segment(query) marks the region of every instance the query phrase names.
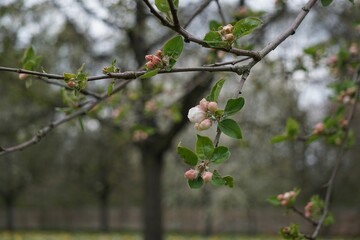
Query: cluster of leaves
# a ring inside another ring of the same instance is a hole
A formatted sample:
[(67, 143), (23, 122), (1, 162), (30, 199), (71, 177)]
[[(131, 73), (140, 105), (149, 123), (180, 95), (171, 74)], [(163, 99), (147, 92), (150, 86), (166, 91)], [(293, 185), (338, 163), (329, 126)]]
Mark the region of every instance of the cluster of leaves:
[[(171, 71), (174, 66), (175, 65), (183, 50), (184, 46), (184, 42), (183, 38), (179, 35), (177, 35), (169, 40), (165, 43), (162, 49), (163, 59), (166, 59), (166, 63), (163, 68), (167, 71)], [(156, 68), (154, 69), (148, 70), (145, 74), (140, 77), (142, 79), (148, 78), (154, 76), (158, 74), (159, 70), (163, 70), (160, 68)]]
[(83, 64), (76, 72), (75, 74), (71, 73), (65, 73), (63, 74), (64, 80), (67, 83), (68, 87), (69, 87), (75, 90), (75, 93), (77, 93), (83, 89), (87, 86), (87, 78), (88, 74), (83, 72), (83, 71), (85, 64)]
[[(215, 147), (212, 141), (206, 136), (197, 135), (196, 150), (195, 152), (179, 144), (177, 148), (177, 153), (183, 158), (185, 163), (193, 167), (200, 168), (205, 164), (207, 166), (211, 164), (221, 164), (230, 158), (230, 152), (228, 148), (224, 146)], [(234, 120), (229, 117), (240, 111), (243, 107), (245, 102), (244, 98), (240, 97), (235, 99), (229, 99), (226, 104), (225, 108), (217, 110), (214, 115), (216, 121), (217, 121), (219, 130), (227, 136), (237, 139), (242, 139), (242, 133), (239, 124)], [(233, 177), (229, 176), (222, 177), (216, 169), (213, 172), (211, 183), (216, 186), (225, 185), (232, 188), (234, 186)], [(218, 102), (218, 98), (225, 80), (221, 78), (213, 87), (209, 95), (205, 99), (210, 102)], [(204, 182), (200, 175), (199, 175), (197, 179), (188, 181), (190, 188), (200, 188)]]
[[(102, 69), (103, 73), (106, 74), (116, 73), (120, 72), (120, 70), (116, 65), (116, 59), (114, 59), (111, 64), (110, 66), (107, 66)], [(113, 90), (115, 84), (115, 80), (114, 78), (108, 86), (107, 91), (108, 96), (110, 96)]]
[[(224, 146), (215, 147), (211, 139), (205, 136), (197, 135), (196, 149), (195, 152), (185, 147), (181, 146), (181, 142), (177, 147), (177, 153), (183, 158), (185, 163), (193, 167), (200, 168), (205, 163), (206, 167), (211, 163), (220, 164), (228, 160), (230, 156), (230, 152), (228, 148)], [(233, 177), (229, 176), (222, 177), (217, 170), (214, 170), (211, 182), (213, 185), (218, 186), (225, 185), (231, 188), (234, 186)], [(188, 180), (189, 188), (200, 188), (204, 183), (203, 179), (202, 179), (200, 173), (197, 178), (193, 180)], [(200, 159), (200, 164), (198, 163)], [(203, 169), (198, 169), (201, 171)]]
[(227, 41), (223, 39), (221, 32), (221, 30), (223, 27), (221, 24), (215, 21), (211, 21), (209, 26), (211, 31), (206, 34), (203, 40), (211, 47), (216, 48), (220, 48), (229, 49), (232, 47), (232, 43), (238, 39), (251, 33), (260, 26), (262, 25), (262, 21), (260, 19), (253, 17), (248, 17), (238, 21), (233, 25), (233, 29), (232, 33), (234, 37), (234, 41)]
[(28, 47), (30, 48), (27, 48), (23, 55), (22, 62), (21, 60), (22, 66), (22, 68), (26, 70), (34, 70), (40, 64), (41, 60), (41, 56), (37, 55), (34, 50), (33, 47)]
[(284, 227), (280, 229), (280, 234), (284, 239), (297, 240), (301, 240), (305, 239), (304, 235), (300, 233), (299, 226), (296, 224), (291, 224), (288, 226)]
[[(323, 213), (324, 207), (325, 207), (324, 200), (319, 197), (318, 195), (313, 195), (315, 196), (312, 196), (310, 201), (312, 204), (311, 210), (311, 214), (310, 219), (315, 220), (313, 221), (318, 221)], [(324, 220), (324, 224), (325, 226), (333, 224), (335, 221), (332, 213), (330, 211), (326, 216)]]

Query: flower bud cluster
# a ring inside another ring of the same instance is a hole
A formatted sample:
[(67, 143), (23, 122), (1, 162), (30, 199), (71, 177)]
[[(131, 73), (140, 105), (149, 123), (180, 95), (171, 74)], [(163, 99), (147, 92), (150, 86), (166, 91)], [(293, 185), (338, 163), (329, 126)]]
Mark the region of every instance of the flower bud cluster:
[[(198, 170), (193, 169), (189, 169), (189, 170), (185, 172), (184, 177), (189, 180), (193, 180), (197, 179), (200, 173)], [(201, 177), (205, 183), (211, 181), (213, 174), (212, 172), (206, 171), (201, 174)]]
[(156, 55), (146, 55), (145, 58), (147, 61), (145, 65), (148, 70), (152, 70), (158, 68), (162, 68), (166, 67), (169, 63), (169, 60), (167, 56), (163, 56), (162, 50), (157, 50), (155, 54)]
[(356, 92), (356, 87), (352, 87), (345, 90), (340, 91), (339, 96), (338, 94), (337, 101), (338, 101), (344, 104), (351, 104), (351, 105), (355, 103), (356, 102), (355, 98)]
[(313, 207), (313, 201), (312, 203), (311, 201), (307, 203), (304, 209), (305, 209), (305, 210), (304, 214), (306, 218), (310, 218), (311, 216), (311, 211)]
[(188, 117), (190, 121), (190, 122), (195, 123), (195, 129), (199, 130), (200, 131), (209, 129), (212, 125), (212, 121), (214, 114), (218, 109), (218, 106), (216, 102), (209, 102), (204, 98), (198, 103), (200, 104), (196, 106), (191, 108), (188, 113)]
[(229, 24), (221, 28), (219, 32), (220, 32), (221, 37), (223, 41), (226, 41), (232, 44), (234, 42), (235, 38), (234, 34), (233, 33), (234, 28), (233, 25)]
[(281, 202), (279, 203), (283, 206), (289, 206), (289, 203), (293, 200), (295, 199), (296, 195), (295, 191), (288, 191), (290, 192), (286, 192), (283, 194), (279, 194), (277, 197), (277, 199)]
[(316, 124), (312, 133), (314, 135), (319, 135), (323, 133), (325, 129), (324, 123), (320, 122)]
[(142, 130), (136, 130), (133, 132), (132, 139), (135, 142), (139, 142), (145, 140), (149, 137), (149, 134)]

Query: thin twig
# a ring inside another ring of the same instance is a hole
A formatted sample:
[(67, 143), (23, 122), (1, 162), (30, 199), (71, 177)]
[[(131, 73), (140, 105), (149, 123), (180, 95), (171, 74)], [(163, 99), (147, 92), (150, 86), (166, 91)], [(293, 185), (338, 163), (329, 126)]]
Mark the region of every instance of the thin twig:
[(224, 26), (226, 24), (226, 20), (224, 14), (222, 10), (222, 8), (219, 2), (219, 0), (215, 0), (215, 1), (217, 5), (219, 14), (221, 18), (221, 19)]
[(173, 0), (167, 0), (167, 1), (169, 5), (171, 14), (172, 14), (173, 24), (175, 28), (180, 28), (180, 25), (177, 13), (177, 9), (175, 7)]
[[(324, 209), (317, 226), (314, 231), (311, 237), (312, 239), (316, 239), (325, 220), (328, 214), (330, 206), (330, 199), (332, 192), (335, 179), (344, 157), (347, 148), (349, 137), (350, 128), (348, 127), (345, 130), (345, 135), (344, 140), (341, 145), (339, 150), (335, 166), (334, 167), (331, 175), (327, 185), (327, 189), (324, 202)], [(347, 117), (348, 125), (349, 126), (350, 126), (353, 121), (356, 112), (357, 104), (359, 100), (360, 92), (360, 85), (358, 82), (358, 84), (355, 97), (355, 103), (353, 104), (351, 109)], [(357, 81), (359, 81), (360, 80), (359, 76)]]

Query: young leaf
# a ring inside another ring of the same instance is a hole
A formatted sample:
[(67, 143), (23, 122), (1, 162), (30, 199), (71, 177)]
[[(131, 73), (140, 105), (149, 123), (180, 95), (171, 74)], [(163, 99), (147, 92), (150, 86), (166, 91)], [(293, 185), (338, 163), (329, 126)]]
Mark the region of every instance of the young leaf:
[(273, 197), (269, 197), (267, 200), (268, 202), (274, 206), (280, 206), (281, 204), (281, 203), (277, 198), (277, 196), (271, 196)]
[(231, 188), (235, 187), (234, 186), (234, 180), (232, 176), (226, 176), (224, 177), (223, 178), (224, 182), (225, 180), (225, 185), (230, 187)]
[(227, 42), (228, 41), (223, 41), (223, 40), (219, 32), (215, 31), (209, 31), (205, 36), (203, 40), (211, 47), (217, 48), (221, 48), (230, 49), (231, 47), (231, 43)]
[[(170, 8), (168, 4), (167, 0), (155, 0), (155, 4), (159, 11), (162, 12), (166, 13), (170, 11)], [(175, 8), (178, 8), (179, 1), (177, 0), (172, 1), (174, 2)]]
[(209, 96), (207, 97), (206, 98), (207, 101), (212, 101), (217, 102), (218, 98), (219, 95), (225, 81), (225, 79), (222, 79), (218, 81), (213, 87), (211, 91)]
[(154, 69), (149, 71), (148, 71), (144, 74), (140, 76), (140, 79), (144, 79), (152, 77), (158, 74), (159, 69)]
[(108, 85), (107, 94), (109, 96), (110, 96), (113, 90), (114, 84), (115, 84), (115, 80), (112, 80), (110, 84)]
[(240, 97), (236, 99), (230, 99), (228, 100), (224, 110), (224, 114), (228, 116), (229, 116), (236, 113), (241, 110), (244, 105), (245, 101), (244, 98)]
[(322, 5), (325, 7), (329, 6), (333, 1), (334, 0), (321, 0)]
[(220, 27), (222, 26), (220, 22), (219, 24), (219, 22), (215, 20), (211, 20), (209, 23), (209, 30), (212, 31), (217, 31), (219, 28)]
[(287, 136), (288, 136), (292, 138), (297, 136), (299, 132), (299, 125), (297, 121), (296, 120), (292, 118), (288, 118), (287, 121), (286, 126), (286, 130)]
[(270, 142), (273, 144), (281, 142), (288, 140), (289, 140), (289, 137), (286, 135), (279, 135), (277, 136), (276, 136), (272, 138), (271, 138)]
[(249, 34), (252, 32), (262, 24), (262, 22), (260, 19), (253, 17), (249, 17), (242, 19), (235, 24), (233, 32), (235, 36), (235, 39), (237, 39), (241, 37)]
[(184, 44), (184, 42), (182, 36), (178, 35), (167, 41), (163, 47), (163, 55), (168, 56), (171, 58), (175, 59), (179, 58), (180, 55), (183, 50)]
[(241, 130), (237, 122), (231, 119), (225, 119), (220, 122), (219, 122), (218, 126), (222, 132), (228, 136), (233, 138), (240, 139), (242, 138), (242, 135)]
[(194, 152), (187, 148), (182, 146), (178, 145), (176, 150), (180, 157), (184, 159), (185, 163), (192, 166), (196, 166), (197, 162), (198, 162), (198, 158), (196, 154)]
[(230, 152), (227, 147), (221, 146), (214, 148), (214, 150), (213, 155), (211, 159), (208, 159), (212, 162), (217, 164), (222, 163), (227, 160), (229, 159), (231, 153)]
[(214, 147), (213, 143), (210, 138), (204, 136), (198, 135), (197, 136), (196, 149), (196, 153), (200, 159), (206, 160), (207, 159), (211, 159), (212, 156), (214, 152)]
[(226, 184), (226, 182), (217, 171), (218, 170), (214, 170), (213, 173), (213, 174), (212, 178), (211, 183), (216, 186), (221, 186)]
[(33, 48), (32, 47), (28, 47), (30, 48), (27, 48), (23, 56), (22, 61), (22, 68), (28, 70), (33, 70), (39, 65), (41, 58), (40, 56), (37, 56)]
[(204, 183), (202, 178), (201, 177), (200, 175), (197, 179), (192, 180), (188, 180), (188, 184), (190, 188), (195, 189), (196, 189), (200, 188), (203, 184)]

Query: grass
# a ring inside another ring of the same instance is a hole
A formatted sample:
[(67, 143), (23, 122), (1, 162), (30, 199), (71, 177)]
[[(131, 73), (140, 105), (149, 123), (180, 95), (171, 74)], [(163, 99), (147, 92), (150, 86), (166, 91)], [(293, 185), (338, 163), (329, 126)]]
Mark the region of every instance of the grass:
[[(142, 240), (141, 234), (136, 233), (117, 233), (119, 232), (111, 233), (104, 233), (82, 232), (64, 232), (42, 231), (20, 231), (11, 233), (9, 232), (0, 232), (0, 239), (3, 240)], [(183, 234), (170, 234), (166, 236), (166, 240), (280, 240), (280, 237), (272, 236), (256, 236), (230, 235), (216, 235), (209, 237), (204, 237), (199, 235)], [(332, 240), (355, 240), (360, 238), (335, 238)]]

